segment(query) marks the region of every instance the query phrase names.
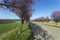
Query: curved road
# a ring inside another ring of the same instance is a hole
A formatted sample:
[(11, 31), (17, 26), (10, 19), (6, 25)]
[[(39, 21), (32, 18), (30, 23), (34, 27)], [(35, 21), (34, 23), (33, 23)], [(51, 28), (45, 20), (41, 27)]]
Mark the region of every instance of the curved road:
[(49, 26), (45, 26), (35, 23), (36, 24), (40, 26), (40, 27), (46, 31), (51, 35), (52, 35), (53, 39), (54, 40), (60, 40), (60, 28), (53, 27)]

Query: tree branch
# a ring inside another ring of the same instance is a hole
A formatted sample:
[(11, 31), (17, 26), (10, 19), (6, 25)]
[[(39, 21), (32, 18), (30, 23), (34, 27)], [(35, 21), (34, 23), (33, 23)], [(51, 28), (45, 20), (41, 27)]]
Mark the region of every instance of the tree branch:
[(18, 9), (21, 10), (20, 8), (9, 4), (6, 4), (0, 3), (0, 5), (10, 7), (10, 6)]

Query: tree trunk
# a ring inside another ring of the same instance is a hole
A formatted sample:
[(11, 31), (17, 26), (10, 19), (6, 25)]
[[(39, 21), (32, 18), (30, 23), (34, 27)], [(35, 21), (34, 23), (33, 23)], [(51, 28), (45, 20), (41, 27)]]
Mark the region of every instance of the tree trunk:
[(21, 22), (20, 31), (22, 34), (22, 28), (24, 23), (24, 19), (21, 19)]

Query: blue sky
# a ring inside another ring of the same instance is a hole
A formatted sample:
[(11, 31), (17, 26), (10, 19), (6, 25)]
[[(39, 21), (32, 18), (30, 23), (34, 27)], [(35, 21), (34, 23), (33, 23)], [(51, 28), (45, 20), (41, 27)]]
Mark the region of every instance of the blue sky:
[[(40, 0), (36, 1), (36, 2), (33, 6), (32, 8), (35, 10), (31, 18), (32, 19), (33, 19), (44, 16), (45, 17), (46, 16), (50, 17), (52, 12), (55, 11), (59, 11), (60, 9), (60, 0)], [(2, 9), (0, 9), (0, 19), (19, 19), (19, 17), (17, 16), (12, 12), (7, 9), (6, 10)]]

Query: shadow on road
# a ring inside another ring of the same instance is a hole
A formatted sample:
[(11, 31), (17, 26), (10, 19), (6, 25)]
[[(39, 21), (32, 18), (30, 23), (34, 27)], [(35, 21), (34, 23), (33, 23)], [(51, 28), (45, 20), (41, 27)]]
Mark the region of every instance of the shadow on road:
[(35, 40), (53, 40), (51, 35), (49, 34), (48, 33), (48, 32), (43, 29), (38, 25), (31, 23), (30, 24), (34, 37), (35, 37)]

